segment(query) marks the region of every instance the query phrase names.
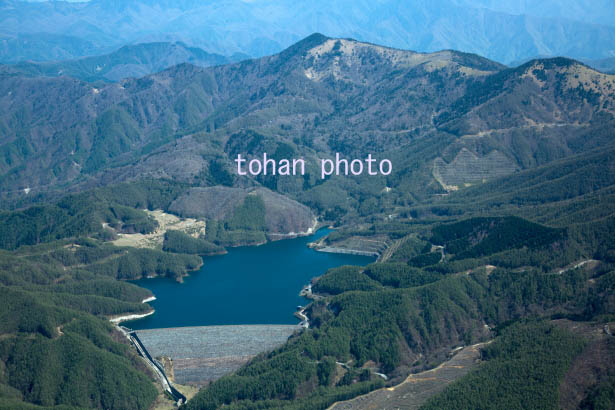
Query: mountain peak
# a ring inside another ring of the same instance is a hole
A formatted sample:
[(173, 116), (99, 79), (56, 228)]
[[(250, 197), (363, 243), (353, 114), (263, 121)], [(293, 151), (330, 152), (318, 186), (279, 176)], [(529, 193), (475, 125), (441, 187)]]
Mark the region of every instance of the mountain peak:
[(305, 55), (309, 50), (326, 42), (330, 38), (322, 34), (318, 33), (314, 33), (292, 45), (279, 54), (283, 57), (291, 57), (297, 55)]
[(577, 65), (588, 66), (578, 61), (570, 58), (564, 57), (548, 57), (544, 58), (539, 58), (533, 59), (527, 62), (521, 66), (526, 68), (538, 66), (544, 67), (546, 69), (555, 69), (568, 68)]
[[(305, 76), (310, 80), (317, 81), (330, 77), (365, 85), (371, 82), (367, 79), (374, 71), (381, 72), (397, 69), (405, 69), (420, 68), (429, 72), (444, 69), (460, 70), (466, 75), (483, 75), (502, 70), (505, 66), (474, 54), (445, 50), (432, 53), (423, 53), (407, 50), (403, 50), (369, 43), (347, 38), (329, 38), (322, 36), (311, 42), (303, 44), (303, 49), (309, 44), (309, 49), (302, 51), (301, 55), (304, 60), (303, 64)], [(371, 67), (367, 72), (362, 68)]]
[(563, 84), (566, 89), (583, 89), (589, 92), (598, 92), (608, 96), (612, 94), (610, 90), (615, 89), (615, 76), (603, 73), (592, 68), (581, 62), (571, 59), (563, 57), (557, 57), (532, 60), (516, 69), (523, 73), (523, 77), (532, 77), (537, 81), (546, 81), (545, 72), (557, 73), (565, 80)]

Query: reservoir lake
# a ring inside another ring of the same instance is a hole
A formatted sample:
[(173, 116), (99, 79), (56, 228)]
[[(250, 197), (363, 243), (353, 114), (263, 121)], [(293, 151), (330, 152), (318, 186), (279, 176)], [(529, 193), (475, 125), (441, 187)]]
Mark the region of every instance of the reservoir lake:
[(300, 321), (293, 315), (299, 305), (305, 305), (308, 301), (299, 295), (300, 290), (314, 277), (322, 275), (330, 268), (345, 265), (365, 265), (374, 261), (374, 257), (319, 252), (309, 248), (307, 244), (329, 233), (329, 229), (321, 229), (313, 235), (268, 243), (260, 246), (229, 248), (228, 254), (203, 258), (204, 262), (202, 269), (193, 272), (180, 283), (168, 278), (156, 278), (133, 281), (137, 285), (151, 290), (157, 299), (149, 303), (155, 310), (154, 314), (138, 320), (122, 323), (128, 327), (135, 329), (148, 329), (193, 326), (262, 324), (296, 324)]

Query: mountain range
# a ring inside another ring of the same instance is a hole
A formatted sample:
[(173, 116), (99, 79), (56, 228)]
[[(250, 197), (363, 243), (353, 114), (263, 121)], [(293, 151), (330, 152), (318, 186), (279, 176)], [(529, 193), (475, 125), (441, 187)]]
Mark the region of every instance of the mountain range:
[(613, 122), (615, 78), (565, 58), (534, 60), (513, 69), (476, 55), (452, 51), (423, 54), (315, 34), (276, 55), (227, 65), (204, 68), (185, 63), (145, 77), (98, 85), (67, 77), (40, 77), (5, 71), (0, 82), (0, 128), (5, 136), (0, 147), (0, 183), (4, 203), (13, 205), (72, 190), (146, 177), (165, 178), (205, 186), (221, 182), (211, 166), (230, 174), (230, 183), (246, 186), (260, 183), (321, 209), (338, 207), (355, 208), (348, 200), (326, 204), (320, 193), (329, 186), (338, 198), (347, 197), (361, 179), (344, 178), (321, 182), (313, 165), (304, 178), (252, 178), (236, 176), (232, 161), (238, 153), (258, 154), (264, 152), (304, 156), (311, 165), (321, 158), (339, 153), (360, 158), (369, 154), (392, 159), (396, 171), (386, 181), (408, 201), (446, 192), (539, 165), (607, 143)]
[(535, 2), (476, 0), (415, 0), (403, 2), (388, 0), (375, 2), (346, 0), (333, 2), (318, 1), (304, 2), (261, 0), (250, 1), (228, 0), (214, 2), (150, 0), (131, 1), (97, 0), (86, 2), (22, 2), (14, 0), (2, 0), (0, 7), (0, 62), (13, 62), (25, 60), (50, 61), (108, 53), (126, 44), (160, 41), (181, 41), (209, 52), (228, 56), (238, 52), (256, 57), (276, 53), (314, 32), (321, 32), (334, 37), (351, 37), (359, 40), (398, 48), (429, 52), (452, 49), (479, 54), (502, 63), (508, 63), (541, 55), (556, 56), (561, 55), (579, 59), (599, 59), (613, 57), (615, 52), (615, 8), (609, 0), (592, 1), (591, 5), (582, 0)]
[(23, 61), (15, 64), (2, 66), (0, 69), (12, 71), (34, 76), (46, 76), (50, 77), (65, 76), (92, 82), (97, 81), (117, 81), (130, 77), (140, 77), (157, 72), (181, 63), (189, 63), (204, 67), (227, 64), (236, 61), (247, 58), (246, 55), (236, 54), (230, 57), (208, 53), (198, 48), (189, 47), (182, 43), (157, 42), (159, 43), (144, 43), (124, 46), (108, 54), (77, 59), (45, 62)]

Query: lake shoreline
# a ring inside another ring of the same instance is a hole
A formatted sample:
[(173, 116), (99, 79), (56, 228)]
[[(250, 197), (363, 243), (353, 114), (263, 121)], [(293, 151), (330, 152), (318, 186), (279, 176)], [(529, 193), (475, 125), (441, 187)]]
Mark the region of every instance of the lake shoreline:
[[(316, 252), (308, 247), (308, 243), (328, 234), (331, 230), (321, 229), (314, 233), (298, 238), (283, 238), (288, 240), (271, 241), (262, 246), (246, 246), (230, 249), (227, 255), (210, 257), (205, 260), (203, 268), (196, 274), (192, 273), (185, 278), (182, 286), (163, 277), (137, 280), (132, 283), (150, 290), (156, 297), (156, 315), (133, 320), (130, 326), (136, 329), (152, 329), (207, 326), (266, 325), (287, 325), (298, 326), (303, 324), (297, 322), (297, 306), (304, 306), (308, 300), (298, 294), (305, 284), (334, 267), (345, 265), (365, 265), (373, 261), (373, 256)], [(314, 220), (311, 230), (318, 228), (318, 221)], [(305, 322), (305, 317), (299, 317), (301, 322)]]
[(117, 316), (113, 316), (108, 320), (111, 322), (117, 325), (123, 322), (141, 319), (154, 314), (155, 310), (153, 308), (152, 310), (147, 312), (148, 313), (140, 314), (132, 314)]

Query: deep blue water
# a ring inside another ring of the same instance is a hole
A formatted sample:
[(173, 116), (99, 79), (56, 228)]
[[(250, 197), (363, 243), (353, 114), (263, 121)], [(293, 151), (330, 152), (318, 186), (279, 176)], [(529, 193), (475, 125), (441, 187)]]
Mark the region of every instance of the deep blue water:
[(298, 305), (305, 305), (307, 301), (298, 295), (303, 285), (308, 284), (313, 277), (321, 275), (329, 268), (344, 265), (365, 265), (375, 260), (370, 257), (317, 252), (307, 247), (308, 243), (325, 235), (330, 231), (323, 229), (312, 236), (274, 242), (255, 247), (230, 248), (228, 254), (204, 258), (204, 265), (199, 271), (191, 273), (181, 284), (167, 278), (142, 279), (133, 283), (151, 290), (158, 299), (150, 303), (156, 311), (152, 316), (123, 324), (134, 329), (145, 329), (190, 326), (253, 324), (295, 324), (299, 322), (293, 315)]

